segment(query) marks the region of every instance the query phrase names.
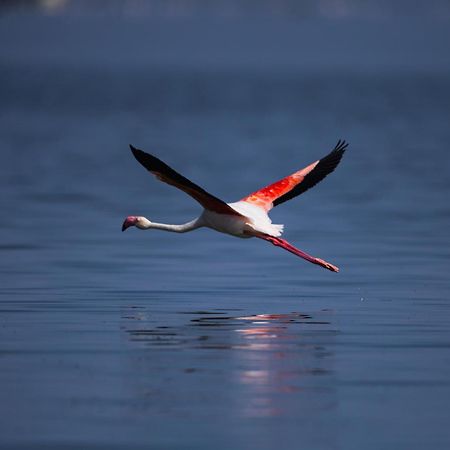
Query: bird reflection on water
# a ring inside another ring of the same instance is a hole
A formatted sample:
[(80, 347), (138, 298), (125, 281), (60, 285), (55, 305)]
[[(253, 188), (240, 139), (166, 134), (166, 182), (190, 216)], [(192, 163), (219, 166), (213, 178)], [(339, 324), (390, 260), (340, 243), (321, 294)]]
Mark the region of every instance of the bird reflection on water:
[[(333, 375), (333, 353), (329, 348), (333, 343), (336, 332), (329, 320), (332, 311), (323, 310), (315, 313), (321, 320), (313, 319), (312, 315), (296, 312), (273, 314), (238, 315), (236, 311), (222, 310), (183, 312), (177, 313), (176, 325), (151, 323), (152, 313), (139, 310), (122, 316), (126, 321), (123, 328), (130, 341), (139, 348), (140, 369), (146, 374), (143, 390), (154, 391), (162, 379), (176, 386), (184, 385), (186, 389), (197, 389), (196, 404), (189, 413), (195, 415), (211, 407), (209, 396), (221, 398), (221, 407), (237, 416), (250, 418), (290, 415), (305, 403), (300, 401), (298, 396), (308, 398), (305, 404), (310, 404), (312, 394), (314, 404), (320, 408), (329, 408), (329, 403), (321, 404), (320, 397), (324, 390), (329, 394), (330, 379)], [(160, 403), (170, 402), (170, 408), (177, 412), (187, 407), (176, 400), (158, 398)], [(184, 382), (182, 376), (198, 377), (199, 385), (190, 378)], [(167, 349), (173, 350), (170, 359), (160, 360), (167, 357)], [(194, 316), (180, 323), (179, 319), (186, 316)], [(147, 407), (158, 407), (156, 403)], [(170, 390), (170, 386), (165, 386), (165, 390)]]

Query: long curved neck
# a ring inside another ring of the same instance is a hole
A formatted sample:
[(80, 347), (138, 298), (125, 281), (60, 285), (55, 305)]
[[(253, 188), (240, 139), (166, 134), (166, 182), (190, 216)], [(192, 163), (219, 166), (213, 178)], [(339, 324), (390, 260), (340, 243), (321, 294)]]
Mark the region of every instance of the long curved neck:
[(147, 220), (138, 227), (144, 229), (156, 229), (173, 232), (182, 233), (188, 232), (194, 230), (203, 226), (199, 219), (195, 219), (191, 221), (184, 224), (168, 224), (152, 222)]

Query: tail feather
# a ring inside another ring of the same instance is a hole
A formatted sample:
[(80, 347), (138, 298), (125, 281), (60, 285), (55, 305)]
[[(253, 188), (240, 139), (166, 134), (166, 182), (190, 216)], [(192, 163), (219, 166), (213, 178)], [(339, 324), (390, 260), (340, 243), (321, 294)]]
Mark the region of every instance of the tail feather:
[(284, 230), (284, 225), (282, 224), (271, 224), (271, 225), (277, 232), (278, 233), (277, 236), (281, 236)]

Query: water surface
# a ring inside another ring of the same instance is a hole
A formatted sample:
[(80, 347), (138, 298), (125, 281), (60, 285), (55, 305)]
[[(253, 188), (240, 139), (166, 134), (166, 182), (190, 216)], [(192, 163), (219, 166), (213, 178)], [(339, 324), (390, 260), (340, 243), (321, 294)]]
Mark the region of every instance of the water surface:
[[(321, 73), (264, 72), (234, 69), (227, 72), (160, 67), (118, 68), (20, 63), (4, 65), (0, 71), (1, 220), (0, 299), (0, 442), (4, 448), (181, 449), (279, 448), (288, 449), (447, 449), (450, 443), (448, 424), (450, 385), (449, 272), (449, 128), (450, 80), (440, 73)], [(122, 234), (119, 229), (125, 216), (138, 213), (156, 221), (183, 223), (199, 214), (199, 206), (184, 194), (152, 178), (134, 160), (127, 147), (129, 143), (153, 153), (214, 194), (231, 202), (325, 155), (341, 137), (351, 144), (338, 170), (307, 194), (272, 210), (273, 220), (286, 225), (285, 237), (300, 248), (340, 266), (341, 273), (333, 274), (261, 241), (235, 239), (206, 229), (183, 235), (131, 229)]]

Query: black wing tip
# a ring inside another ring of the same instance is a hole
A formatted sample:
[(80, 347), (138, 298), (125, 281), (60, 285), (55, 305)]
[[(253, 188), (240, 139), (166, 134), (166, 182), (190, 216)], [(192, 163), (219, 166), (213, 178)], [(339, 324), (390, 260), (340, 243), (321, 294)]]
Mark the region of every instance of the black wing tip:
[(144, 161), (153, 161), (157, 159), (154, 156), (147, 153), (133, 146), (134, 145), (129, 144), (129, 146), (134, 156), (137, 160), (143, 164)]
[(148, 170), (151, 171), (153, 170), (163, 163), (152, 155), (149, 154), (141, 150), (134, 147), (133, 145), (129, 144), (129, 146), (135, 159)]
[(145, 154), (145, 152), (143, 152), (143, 151), (138, 149), (131, 144), (129, 144), (129, 146), (132, 152), (135, 156), (139, 154), (143, 154), (143, 153)]
[(176, 176), (180, 176), (170, 167), (158, 158), (152, 155), (134, 147), (133, 145), (129, 144), (129, 146), (136, 160), (150, 172), (158, 172), (167, 174), (171, 174), (172, 177)]
[(349, 144), (344, 140), (339, 139), (333, 150), (327, 155), (320, 160), (318, 165), (311, 173), (311, 174), (315, 173), (316, 174), (319, 172), (324, 171), (325, 173), (324, 177), (330, 173), (333, 172), (340, 162)]
[(346, 150), (349, 144), (344, 140), (339, 139), (336, 145), (332, 151), (332, 153), (335, 152), (343, 154)]
[(335, 167), (331, 170), (332, 172), (337, 165), (338, 165), (342, 158), (349, 144), (344, 140), (339, 139), (333, 150), (326, 156), (320, 161), (324, 163), (325, 164), (331, 164)]

